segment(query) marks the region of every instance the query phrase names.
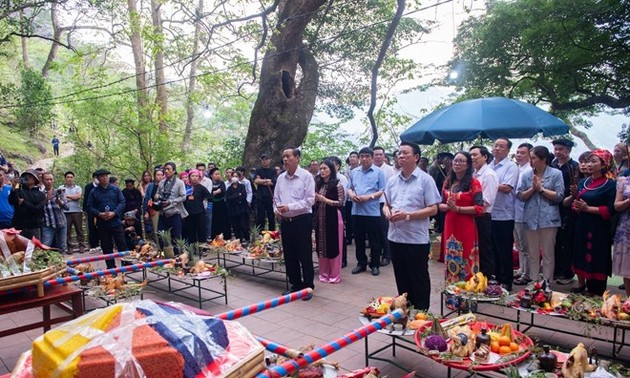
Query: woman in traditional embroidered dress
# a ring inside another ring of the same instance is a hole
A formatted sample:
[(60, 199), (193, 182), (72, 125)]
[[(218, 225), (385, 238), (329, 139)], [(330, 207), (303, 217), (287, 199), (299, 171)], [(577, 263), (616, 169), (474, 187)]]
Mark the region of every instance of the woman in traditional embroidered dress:
[(612, 266), (611, 255), (611, 217), (614, 212), (614, 204), (616, 188), (616, 183), (612, 178), (612, 155), (608, 150), (599, 149), (591, 152), (588, 162), (588, 166), (591, 176), (581, 180), (578, 185), (576, 198), (572, 202), (571, 207), (573, 211), (577, 213), (575, 239), (575, 249), (573, 259), (573, 268), (578, 277), (577, 286), (571, 288), (571, 292), (581, 293), (585, 291), (590, 294), (598, 296), (602, 295), (606, 288), (607, 277), (611, 275)]
[(452, 170), (448, 178), (444, 183), (442, 190), (443, 203), (439, 205), (439, 210), (446, 213), (444, 224), (443, 241), (446, 270), (445, 278), (447, 283), (450, 283), (467, 280), (479, 270), (479, 258), (477, 228), (474, 219), (474, 215), (483, 213), (483, 200), (481, 184), (472, 177), (473, 170), (471, 156), (466, 152), (458, 152), (452, 162)]
[(212, 239), (221, 234), (223, 234), (224, 240), (229, 240), (231, 237), (231, 232), (228, 218), (227, 205), (225, 201), (226, 187), (221, 175), (221, 171), (217, 168), (213, 168), (208, 172), (212, 181), (212, 193), (213, 197), (212, 218)]
[(314, 222), (316, 246), (316, 250), (319, 260), (319, 278), (320, 282), (337, 283), (341, 281), (340, 274), (342, 258), (343, 242), (343, 221), (340, 210), (345, 203), (344, 190), (338, 179), (335, 167), (332, 161), (327, 159), (320, 166), (319, 171), (320, 173), (316, 180), (314, 214)]

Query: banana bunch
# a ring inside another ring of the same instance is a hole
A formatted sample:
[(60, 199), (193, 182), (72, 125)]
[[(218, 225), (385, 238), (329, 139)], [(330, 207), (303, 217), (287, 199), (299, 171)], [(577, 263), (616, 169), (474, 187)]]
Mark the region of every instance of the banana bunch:
[(480, 272), (478, 272), (470, 278), (467, 282), (465, 288), (466, 291), (478, 293), (483, 293), (486, 289), (488, 285), (488, 279)]

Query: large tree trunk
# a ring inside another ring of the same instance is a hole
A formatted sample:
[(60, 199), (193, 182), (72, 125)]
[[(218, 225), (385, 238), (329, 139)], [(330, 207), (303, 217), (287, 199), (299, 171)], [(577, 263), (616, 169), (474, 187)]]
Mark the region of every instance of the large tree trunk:
[(146, 86), (145, 65), (144, 63), (142, 39), (140, 33), (141, 27), (139, 14), (137, 8), (136, 0), (128, 0), (128, 9), (129, 13), (131, 30), (130, 39), (134, 61), (136, 85), (137, 90), (136, 94), (138, 106), (139, 123), (149, 122), (148, 101), (148, 96)]
[[(290, 145), (299, 146), (304, 141), (314, 110), (319, 81), (319, 74), (317, 62), (308, 47), (303, 46), (303, 34), (306, 27), (313, 17), (317, 9), (323, 5), (326, 0), (281, 0), (278, 7), (278, 24), (270, 39), (269, 47), (263, 59), (261, 70), (259, 92), (251, 115), (243, 159), (243, 164), (250, 167), (258, 165), (260, 153), (269, 153), (275, 162), (280, 158), (283, 147)], [(299, 84), (295, 83), (298, 64), (302, 74)]]
[(168, 106), (168, 100), (167, 89), (165, 85), (163, 38), (163, 31), (161, 15), (161, 3), (157, 0), (151, 0), (151, 8), (154, 36), (154, 40), (156, 44), (155, 51), (156, 51), (154, 65), (155, 69), (156, 91), (157, 94), (156, 101), (158, 108), (158, 116), (159, 128), (162, 133), (167, 132), (168, 128), (167, 120)]
[(41, 73), (43, 77), (47, 77), (51, 66), (56, 56), (57, 51), (59, 46), (58, 42), (61, 37), (62, 30), (59, 26), (57, 3), (53, 2), (51, 4), (51, 22), (53, 33), (53, 41), (46, 61), (42, 69)]
[[(21, 40), (22, 60), (24, 68), (27, 69), (30, 67), (28, 52), (27, 37), (23, 36), (22, 35)], [(20, 15), (22, 19), (24, 16), (23, 10), (20, 10)]]
[[(182, 141), (182, 152), (189, 151), (191, 146), (192, 130), (194, 118), (194, 95), (196, 88), (196, 80), (197, 64), (199, 48), (199, 42), (201, 31), (201, 22), (197, 17), (195, 20), (195, 28), (193, 44), (193, 59), (190, 64), (190, 74), (186, 104), (186, 109), (187, 117), (184, 135)], [(196, 14), (199, 15), (203, 14), (203, 6), (204, 0), (199, 0)]]

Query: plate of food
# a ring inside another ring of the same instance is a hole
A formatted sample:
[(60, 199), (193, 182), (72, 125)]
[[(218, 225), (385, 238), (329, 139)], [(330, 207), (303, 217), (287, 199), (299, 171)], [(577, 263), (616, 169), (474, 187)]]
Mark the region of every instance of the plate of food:
[[(414, 336), (415, 342), (422, 353), (430, 357), (443, 365), (462, 370), (489, 371), (497, 371), (509, 365), (516, 365), (529, 357), (533, 343), (529, 337), (513, 329), (509, 323), (502, 326), (482, 321), (476, 321), (461, 317), (440, 322), (440, 326), (432, 324), (430, 328), (419, 328)], [(477, 336), (487, 331), (486, 341), (477, 348)], [(489, 340), (490, 344), (486, 344)]]
[(503, 297), (509, 295), (508, 291), (501, 287), (499, 283), (492, 277), (490, 280), (480, 272), (478, 272), (467, 281), (461, 281), (448, 285), (445, 290), (449, 294), (454, 295), (458, 295), (465, 299), (473, 299), (479, 302), (497, 301)]

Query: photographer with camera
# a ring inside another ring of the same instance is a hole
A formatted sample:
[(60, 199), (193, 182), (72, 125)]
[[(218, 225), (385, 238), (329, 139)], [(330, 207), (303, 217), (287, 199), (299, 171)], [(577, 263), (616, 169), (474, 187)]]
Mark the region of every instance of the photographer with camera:
[[(158, 225), (158, 231), (170, 230), (172, 240), (182, 239), (182, 220), (189, 215), (184, 206), (184, 202), (186, 199), (186, 190), (184, 182), (177, 177), (176, 166), (174, 162), (168, 162), (164, 164), (165, 178), (158, 185), (158, 189), (153, 201), (153, 207), (160, 210)], [(176, 246), (174, 252), (179, 253)]]
[(23, 173), (18, 180), (14, 180), (13, 189), (9, 196), (9, 202), (14, 208), (14, 213), (12, 221), (12, 226), (16, 229), (21, 230), (21, 235), (29, 239), (34, 236), (41, 240), (41, 229), (44, 218), (44, 208), (46, 201), (46, 196), (39, 188), (39, 180), (36, 170), (30, 169)]
[[(102, 250), (104, 255), (113, 253), (113, 240), (116, 244), (118, 251), (125, 251), (126, 249), (123, 226), (121, 218), (125, 205), (125, 200), (119, 188), (109, 183), (109, 171), (103, 169), (99, 169), (93, 174), (97, 177), (99, 185), (90, 192), (87, 203), (87, 211), (96, 218), (96, 224)], [(112, 258), (106, 261), (107, 269), (116, 268), (115, 262)]]
[(44, 223), (42, 229), (42, 243), (45, 245), (58, 248), (62, 254), (67, 252), (67, 222), (63, 210), (69, 210), (68, 203), (65, 197), (65, 192), (64, 188), (54, 189), (54, 178), (53, 174), (49, 172), (45, 172), (42, 176), (43, 178), (46, 201), (44, 209)]

